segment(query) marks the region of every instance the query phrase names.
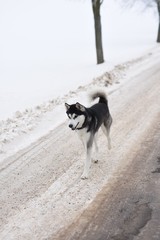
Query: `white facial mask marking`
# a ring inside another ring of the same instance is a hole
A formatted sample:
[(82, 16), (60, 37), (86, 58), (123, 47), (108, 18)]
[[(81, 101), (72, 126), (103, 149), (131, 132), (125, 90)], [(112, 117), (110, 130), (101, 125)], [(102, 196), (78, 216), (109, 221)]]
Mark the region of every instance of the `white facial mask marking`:
[(71, 117), (71, 115), (68, 117), (70, 117), (69, 121), (69, 125), (72, 125), (72, 129), (79, 128), (81, 128), (84, 122), (85, 118), (85, 116), (83, 115), (78, 116), (75, 114), (74, 113)]

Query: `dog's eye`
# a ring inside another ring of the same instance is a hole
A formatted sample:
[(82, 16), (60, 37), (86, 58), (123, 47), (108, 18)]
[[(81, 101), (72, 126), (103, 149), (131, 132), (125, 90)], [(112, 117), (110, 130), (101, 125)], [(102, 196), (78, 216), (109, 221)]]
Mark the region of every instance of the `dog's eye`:
[(76, 115), (72, 118), (75, 119), (79, 116)]

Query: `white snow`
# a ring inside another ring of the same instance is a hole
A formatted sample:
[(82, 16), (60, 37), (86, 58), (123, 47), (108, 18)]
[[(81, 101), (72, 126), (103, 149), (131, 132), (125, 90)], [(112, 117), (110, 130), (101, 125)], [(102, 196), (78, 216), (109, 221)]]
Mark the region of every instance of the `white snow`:
[[(113, 72), (112, 71), (117, 64), (122, 64), (121, 67), (125, 68), (123, 62), (140, 57), (148, 52), (156, 45), (157, 23), (157, 16), (154, 9), (148, 9), (144, 12), (138, 10), (138, 5), (133, 9), (123, 9), (118, 3), (111, 0), (104, 2), (101, 10), (102, 14), (102, 27), (104, 54), (106, 62), (97, 66), (96, 61), (94, 37), (94, 26), (91, 5), (91, 1), (81, 1), (63, 0), (55, 1), (51, 0), (43, 1), (36, 0), (18, 1), (0, 1), (0, 30), (1, 34), (0, 43), (0, 145), (0, 160), (2, 160), (28, 145), (61, 123), (65, 121), (66, 118), (64, 106), (65, 101), (73, 102), (78, 100), (87, 104), (86, 95), (86, 91), (90, 89), (91, 83), (94, 87), (94, 81), (99, 75), (103, 87), (105, 82), (110, 78), (103, 73), (109, 72), (121, 75), (115, 76), (115, 82), (121, 79), (124, 72), (116, 68)], [(111, 83), (114, 82), (114, 77), (112, 74)], [(115, 84), (109, 91), (117, 85)]]

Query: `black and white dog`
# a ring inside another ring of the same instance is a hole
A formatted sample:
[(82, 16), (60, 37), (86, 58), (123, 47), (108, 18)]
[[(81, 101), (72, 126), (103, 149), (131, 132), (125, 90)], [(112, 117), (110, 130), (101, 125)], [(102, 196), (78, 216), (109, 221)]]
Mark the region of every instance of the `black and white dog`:
[[(96, 136), (99, 129), (101, 127), (108, 140), (108, 149), (111, 149), (110, 133), (110, 129), (112, 122), (112, 118), (109, 111), (107, 98), (105, 93), (99, 91), (92, 94), (91, 97), (92, 100), (99, 98), (99, 102), (95, 104), (89, 108), (84, 107), (84, 106), (77, 102), (78, 103), (70, 105), (66, 103), (65, 102), (66, 112), (67, 113), (69, 120), (69, 126), (72, 130), (76, 130), (86, 150), (86, 157), (84, 165), (84, 171), (81, 178), (83, 179), (87, 179), (89, 174), (89, 169), (91, 165), (91, 155), (93, 143), (95, 144), (95, 148), (96, 152), (98, 152), (98, 148), (96, 140)], [(97, 162), (99, 161), (94, 161)]]

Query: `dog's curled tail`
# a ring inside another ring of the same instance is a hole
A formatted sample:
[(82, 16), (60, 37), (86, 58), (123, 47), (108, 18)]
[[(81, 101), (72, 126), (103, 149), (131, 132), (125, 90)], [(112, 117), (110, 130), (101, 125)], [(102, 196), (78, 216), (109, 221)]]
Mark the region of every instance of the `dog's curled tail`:
[(102, 91), (98, 91), (94, 92), (90, 94), (90, 98), (92, 101), (96, 99), (97, 98), (99, 98), (99, 103), (103, 103), (107, 104), (108, 102), (106, 93)]

